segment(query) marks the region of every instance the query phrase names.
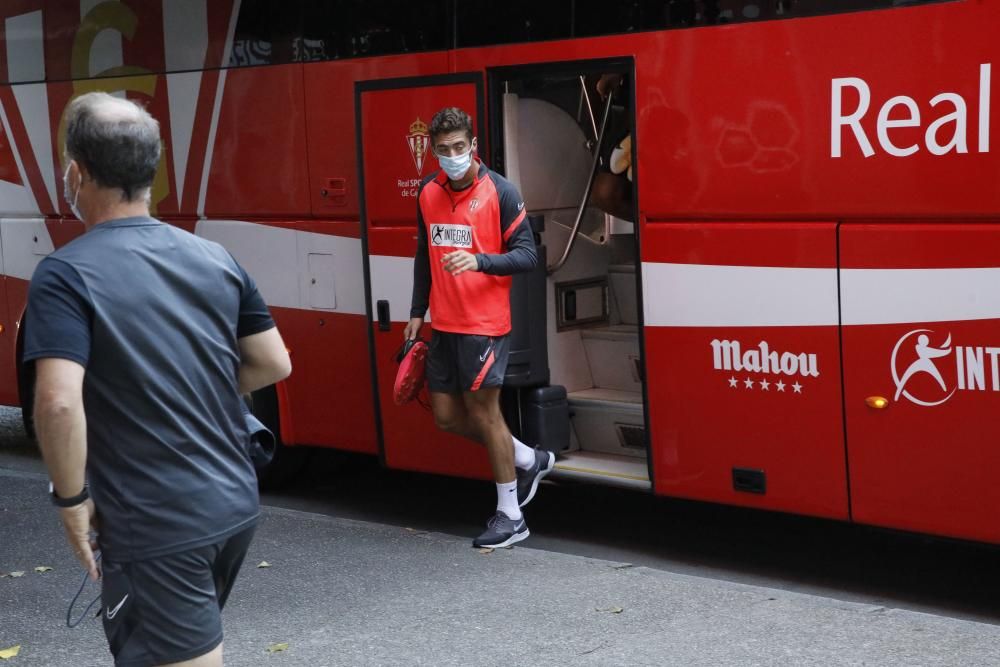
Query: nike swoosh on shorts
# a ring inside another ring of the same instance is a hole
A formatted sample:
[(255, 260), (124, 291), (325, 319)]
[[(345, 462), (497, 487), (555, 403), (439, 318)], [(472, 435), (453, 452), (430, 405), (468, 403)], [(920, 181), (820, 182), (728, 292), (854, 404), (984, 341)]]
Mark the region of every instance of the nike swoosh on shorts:
[(127, 593), (121, 600), (113, 609), (109, 607), (106, 610), (106, 618), (111, 621), (118, 613), (125, 603), (129, 596)]

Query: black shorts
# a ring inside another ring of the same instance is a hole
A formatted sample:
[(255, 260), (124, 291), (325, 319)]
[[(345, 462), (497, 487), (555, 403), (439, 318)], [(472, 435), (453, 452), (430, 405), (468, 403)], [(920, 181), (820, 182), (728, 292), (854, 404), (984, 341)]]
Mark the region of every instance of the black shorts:
[(458, 393), (492, 387), (502, 386), (509, 358), (509, 335), (499, 336), (483, 336), (442, 332), (433, 330), (426, 366), (426, 378), (429, 392)]
[(145, 667), (189, 660), (212, 651), (223, 639), (221, 613), (254, 534), (255, 527), (251, 527), (217, 543), (154, 559), (118, 563), (105, 559), (102, 563), (102, 619), (109, 646), (118, 667)]

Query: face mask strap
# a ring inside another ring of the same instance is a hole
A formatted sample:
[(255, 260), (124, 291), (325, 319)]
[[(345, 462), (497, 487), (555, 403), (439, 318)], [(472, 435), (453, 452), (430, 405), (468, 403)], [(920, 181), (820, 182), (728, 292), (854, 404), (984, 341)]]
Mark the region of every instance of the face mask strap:
[[(78, 186), (73, 195), (72, 201), (70, 202), (68, 197), (66, 197), (64, 192), (64, 198), (74, 216), (82, 220), (78, 210), (78, 203), (80, 192), (82, 188), (83, 177), (81, 172)], [(69, 186), (70, 166), (67, 166), (63, 181), (64, 190), (69, 190)]]

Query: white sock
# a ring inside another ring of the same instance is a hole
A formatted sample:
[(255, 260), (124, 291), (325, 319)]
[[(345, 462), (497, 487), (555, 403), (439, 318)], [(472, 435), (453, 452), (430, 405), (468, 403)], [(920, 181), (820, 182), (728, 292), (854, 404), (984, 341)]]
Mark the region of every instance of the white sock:
[(535, 463), (536, 458), (534, 449), (512, 436), (514, 451), (514, 461), (515, 467), (524, 470), (530, 469)]
[(498, 497), (497, 510), (501, 511), (511, 519), (517, 521), (523, 516), (518, 505), (517, 492), (517, 482), (513, 481), (508, 483), (496, 483)]

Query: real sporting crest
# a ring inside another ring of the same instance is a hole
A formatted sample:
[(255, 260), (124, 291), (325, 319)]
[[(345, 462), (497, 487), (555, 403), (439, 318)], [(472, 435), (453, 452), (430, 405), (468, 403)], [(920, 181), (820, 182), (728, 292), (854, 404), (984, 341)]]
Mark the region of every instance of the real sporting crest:
[(413, 123), (409, 126), (409, 133), (406, 138), (409, 148), (418, 176), (422, 176), (422, 170), (430, 140), (429, 127), (418, 116)]

